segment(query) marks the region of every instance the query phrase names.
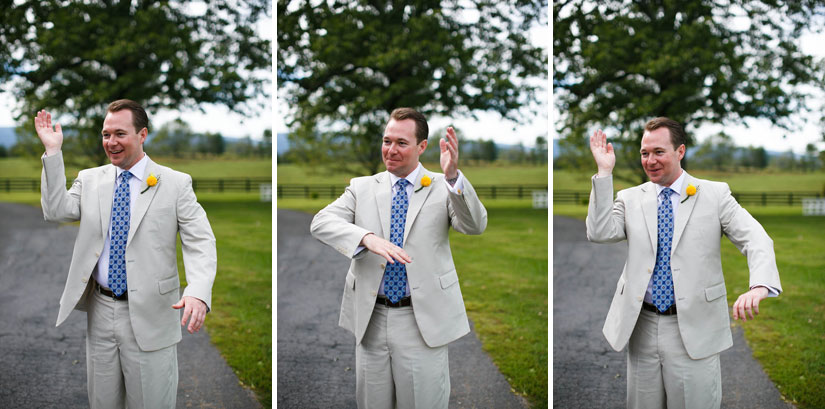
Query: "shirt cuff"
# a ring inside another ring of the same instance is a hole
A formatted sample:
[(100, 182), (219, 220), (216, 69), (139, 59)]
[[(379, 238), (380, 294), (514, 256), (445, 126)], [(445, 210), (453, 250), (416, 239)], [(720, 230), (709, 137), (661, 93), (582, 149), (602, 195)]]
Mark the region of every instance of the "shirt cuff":
[(458, 175), (458, 179), (456, 180), (455, 184), (451, 186), (447, 181), (446, 174), (444, 179), (447, 187), (450, 192), (456, 194), (460, 194), (463, 192), (464, 188), (463, 184), (464, 180), (463, 173), (459, 170), (457, 170)]
[(750, 289), (752, 289), (758, 287), (763, 287), (767, 289), (769, 291), (768, 296), (769, 298), (773, 297), (777, 297), (780, 293), (778, 290), (770, 286), (762, 284), (757, 284), (750, 287)]

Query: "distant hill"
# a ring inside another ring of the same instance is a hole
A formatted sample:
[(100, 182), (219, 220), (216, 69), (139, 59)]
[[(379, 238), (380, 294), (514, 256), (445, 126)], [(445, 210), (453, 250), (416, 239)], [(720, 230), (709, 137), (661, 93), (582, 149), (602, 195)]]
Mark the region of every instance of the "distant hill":
[(7, 148), (9, 148), (16, 144), (17, 137), (13, 127), (0, 127), (0, 146), (4, 146)]
[(287, 133), (277, 133), (276, 143), (277, 151), (276, 155), (281, 155), (289, 150), (289, 142)]

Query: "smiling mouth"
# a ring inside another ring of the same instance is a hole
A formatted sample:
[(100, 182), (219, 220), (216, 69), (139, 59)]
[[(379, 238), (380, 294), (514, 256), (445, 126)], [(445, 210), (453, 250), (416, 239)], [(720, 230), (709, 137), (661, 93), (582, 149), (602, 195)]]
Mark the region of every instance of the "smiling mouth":
[(112, 150), (110, 150), (109, 153), (112, 154), (119, 154), (123, 152), (123, 149), (119, 150), (116, 150), (118, 151)]

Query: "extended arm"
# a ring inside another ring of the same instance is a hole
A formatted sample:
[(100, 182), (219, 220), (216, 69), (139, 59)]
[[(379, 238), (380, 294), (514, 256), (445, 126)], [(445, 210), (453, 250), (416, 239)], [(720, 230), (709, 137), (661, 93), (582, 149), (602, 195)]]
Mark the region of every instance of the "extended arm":
[(733, 319), (752, 320), (759, 311), (759, 303), (770, 295), (769, 286), (778, 292), (782, 292), (772, 240), (762, 226), (744, 209), (733, 198), (727, 185), (725, 185), (720, 204), (720, 221), (725, 234), (747, 259), (750, 273), (749, 286), (750, 290), (740, 296), (734, 304), (733, 311)]
[(197, 200), (192, 188), (191, 178), (187, 174), (176, 203), (178, 219), (178, 226), (181, 242), (187, 284), (180, 301), (171, 307), (184, 310), (181, 323), (184, 327), (189, 319), (187, 330), (191, 333), (197, 332), (203, 324), (206, 314), (211, 308), (211, 293), (216, 274), (217, 262), (216, 240), (205, 212)]

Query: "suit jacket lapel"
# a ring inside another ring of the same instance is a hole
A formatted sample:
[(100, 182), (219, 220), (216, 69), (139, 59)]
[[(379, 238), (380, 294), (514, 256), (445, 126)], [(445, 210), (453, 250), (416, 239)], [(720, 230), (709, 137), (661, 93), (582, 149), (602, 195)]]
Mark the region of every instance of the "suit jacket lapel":
[[(130, 227), (127, 242), (127, 246), (131, 245), (132, 239), (144, 216), (151, 202), (159, 188), (162, 179), (162, 175), (158, 173), (158, 166), (150, 159), (149, 159), (144, 172), (140, 189), (134, 202), (134, 207), (130, 212)], [(148, 176), (153, 173), (158, 177), (158, 184), (146, 190), (148, 186), (146, 182)]]
[(392, 198), (392, 190), (391, 179), (388, 172), (385, 171), (376, 175), (375, 180), (377, 184), (377, 191), (375, 195), (376, 201), (376, 206), (378, 210), (380, 223), (382, 230), (380, 237), (382, 237), (389, 240)]
[(677, 211), (676, 212), (676, 216), (672, 246), (672, 251), (676, 249), (681, 236), (692, 213), (698, 198), (699, 191), (697, 190), (695, 197), (689, 197), (686, 192), (687, 187), (692, 184), (696, 186), (696, 181), (693, 177), (686, 173), (686, 176), (681, 188), (680, 195), (680, 203)]
[(110, 226), (111, 210), (113, 203), (113, 196), (115, 183), (117, 175), (116, 168), (112, 165), (108, 165), (103, 168), (102, 174), (98, 182), (98, 188), (99, 208), (101, 233), (104, 238), (108, 235), (108, 231)]
[[(436, 183), (434, 175), (427, 170), (422, 166), (421, 171), (418, 178), (415, 182), (412, 195), (409, 199), (409, 205), (406, 218), (404, 234), (404, 243), (406, 243), (409, 232), (414, 221), (421, 209), (425, 200), (431, 192), (432, 184)], [(424, 187), (421, 182), (422, 178), (426, 175), (430, 178), (430, 185)]]
[(654, 184), (650, 182), (648, 182), (642, 185), (641, 189), (643, 193), (642, 200), (642, 210), (646, 224), (654, 254), (656, 253), (658, 238), (658, 205), (657, 190)]

